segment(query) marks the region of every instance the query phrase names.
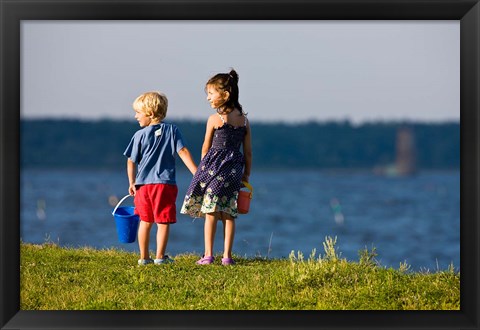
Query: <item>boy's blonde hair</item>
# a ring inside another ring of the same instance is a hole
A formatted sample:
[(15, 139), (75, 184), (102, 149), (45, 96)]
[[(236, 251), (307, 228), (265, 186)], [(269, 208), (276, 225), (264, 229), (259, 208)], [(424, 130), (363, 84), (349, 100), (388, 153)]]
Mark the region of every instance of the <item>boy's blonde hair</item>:
[(161, 92), (153, 91), (155, 92), (150, 92), (144, 93), (137, 97), (133, 103), (134, 110), (143, 112), (147, 117), (161, 121), (166, 117), (168, 105), (168, 100), (165, 94)]

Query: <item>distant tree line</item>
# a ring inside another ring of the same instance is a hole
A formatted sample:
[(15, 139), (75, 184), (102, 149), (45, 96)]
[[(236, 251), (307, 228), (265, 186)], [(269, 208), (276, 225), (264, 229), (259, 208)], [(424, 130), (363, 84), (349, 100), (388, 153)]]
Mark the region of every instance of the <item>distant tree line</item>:
[[(460, 164), (460, 125), (456, 122), (432, 124), (420, 123), (384, 122), (353, 125), (347, 121), (342, 122), (312, 122), (296, 124), (278, 123), (252, 123), (253, 159), (253, 166), (259, 168), (370, 169), (374, 167), (393, 163), (395, 160), (397, 128), (407, 125), (413, 130), (416, 146), (417, 164), (419, 169), (458, 169)], [(37, 168), (79, 168), (124, 169), (126, 160), (123, 153), (133, 134), (139, 127), (135, 121), (116, 121), (112, 120), (92, 121), (44, 119), (40, 120), (22, 120), (20, 124), (20, 159), (22, 167)], [(200, 152), (205, 132), (205, 122), (185, 121), (173, 121), (178, 125), (196, 161), (200, 161)]]

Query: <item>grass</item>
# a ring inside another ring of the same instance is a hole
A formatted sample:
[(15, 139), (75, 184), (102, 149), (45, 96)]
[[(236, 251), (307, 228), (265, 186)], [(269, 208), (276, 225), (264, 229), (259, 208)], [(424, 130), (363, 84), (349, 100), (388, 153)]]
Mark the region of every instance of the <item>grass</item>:
[(185, 254), (174, 256), (175, 264), (137, 266), (137, 254), (114, 249), (106, 250), (63, 248), (51, 243), (36, 245), (21, 243), (20, 298), (22, 310), (460, 310), (460, 274), (451, 267), (444, 271), (413, 273), (405, 263), (398, 269), (380, 267), (375, 261), (376, 251), (361, 250), (359, 262), (349, 262), (339, 256), (335, 246), (336, 240), (327, 237), (324, 244), (325, 254), (316, 256), (316, 250), (306, 259), (301, 253), (291, 253), (289, 259), (243, 258), (235, 255), (236, 266), (222, 266), (216, 261), (217, 265), (199, 266), (194, 264), (199, 255)]

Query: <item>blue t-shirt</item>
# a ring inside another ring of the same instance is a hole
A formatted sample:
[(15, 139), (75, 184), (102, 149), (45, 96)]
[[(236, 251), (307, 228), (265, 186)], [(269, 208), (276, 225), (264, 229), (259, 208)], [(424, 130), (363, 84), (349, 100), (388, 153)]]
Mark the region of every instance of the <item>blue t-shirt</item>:
[(137, 131), (132, 138), (124, 153), (124, 155), (137, 164), (136, 185), (163, 183), (166, 184), (176, 184), (175, 167), (175, 161), (176, 155), (185, 145), (183, 138), (180, 131), (177, 126), (172, 124), (161, 122), (160, 124), (145, 127)]

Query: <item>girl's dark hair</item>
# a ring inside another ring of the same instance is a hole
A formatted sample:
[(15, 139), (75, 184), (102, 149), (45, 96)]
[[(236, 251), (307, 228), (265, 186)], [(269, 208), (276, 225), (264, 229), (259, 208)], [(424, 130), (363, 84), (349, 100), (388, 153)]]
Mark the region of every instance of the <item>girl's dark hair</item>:
[(239, 77), (236, 71), (233, 69), (228, 73), (221, 73), (217, 74), (211, 78), (207, 81), (206, 86), (213, 85), (217, 90), (224, 91), (228, 91), (230, 96), (228, 100), (224, 105), (225, 107), (230, 108), (237, 108), (243, 115), (243, 110), (241, 105), (239, 102), (239, 90), (238, 85)]

